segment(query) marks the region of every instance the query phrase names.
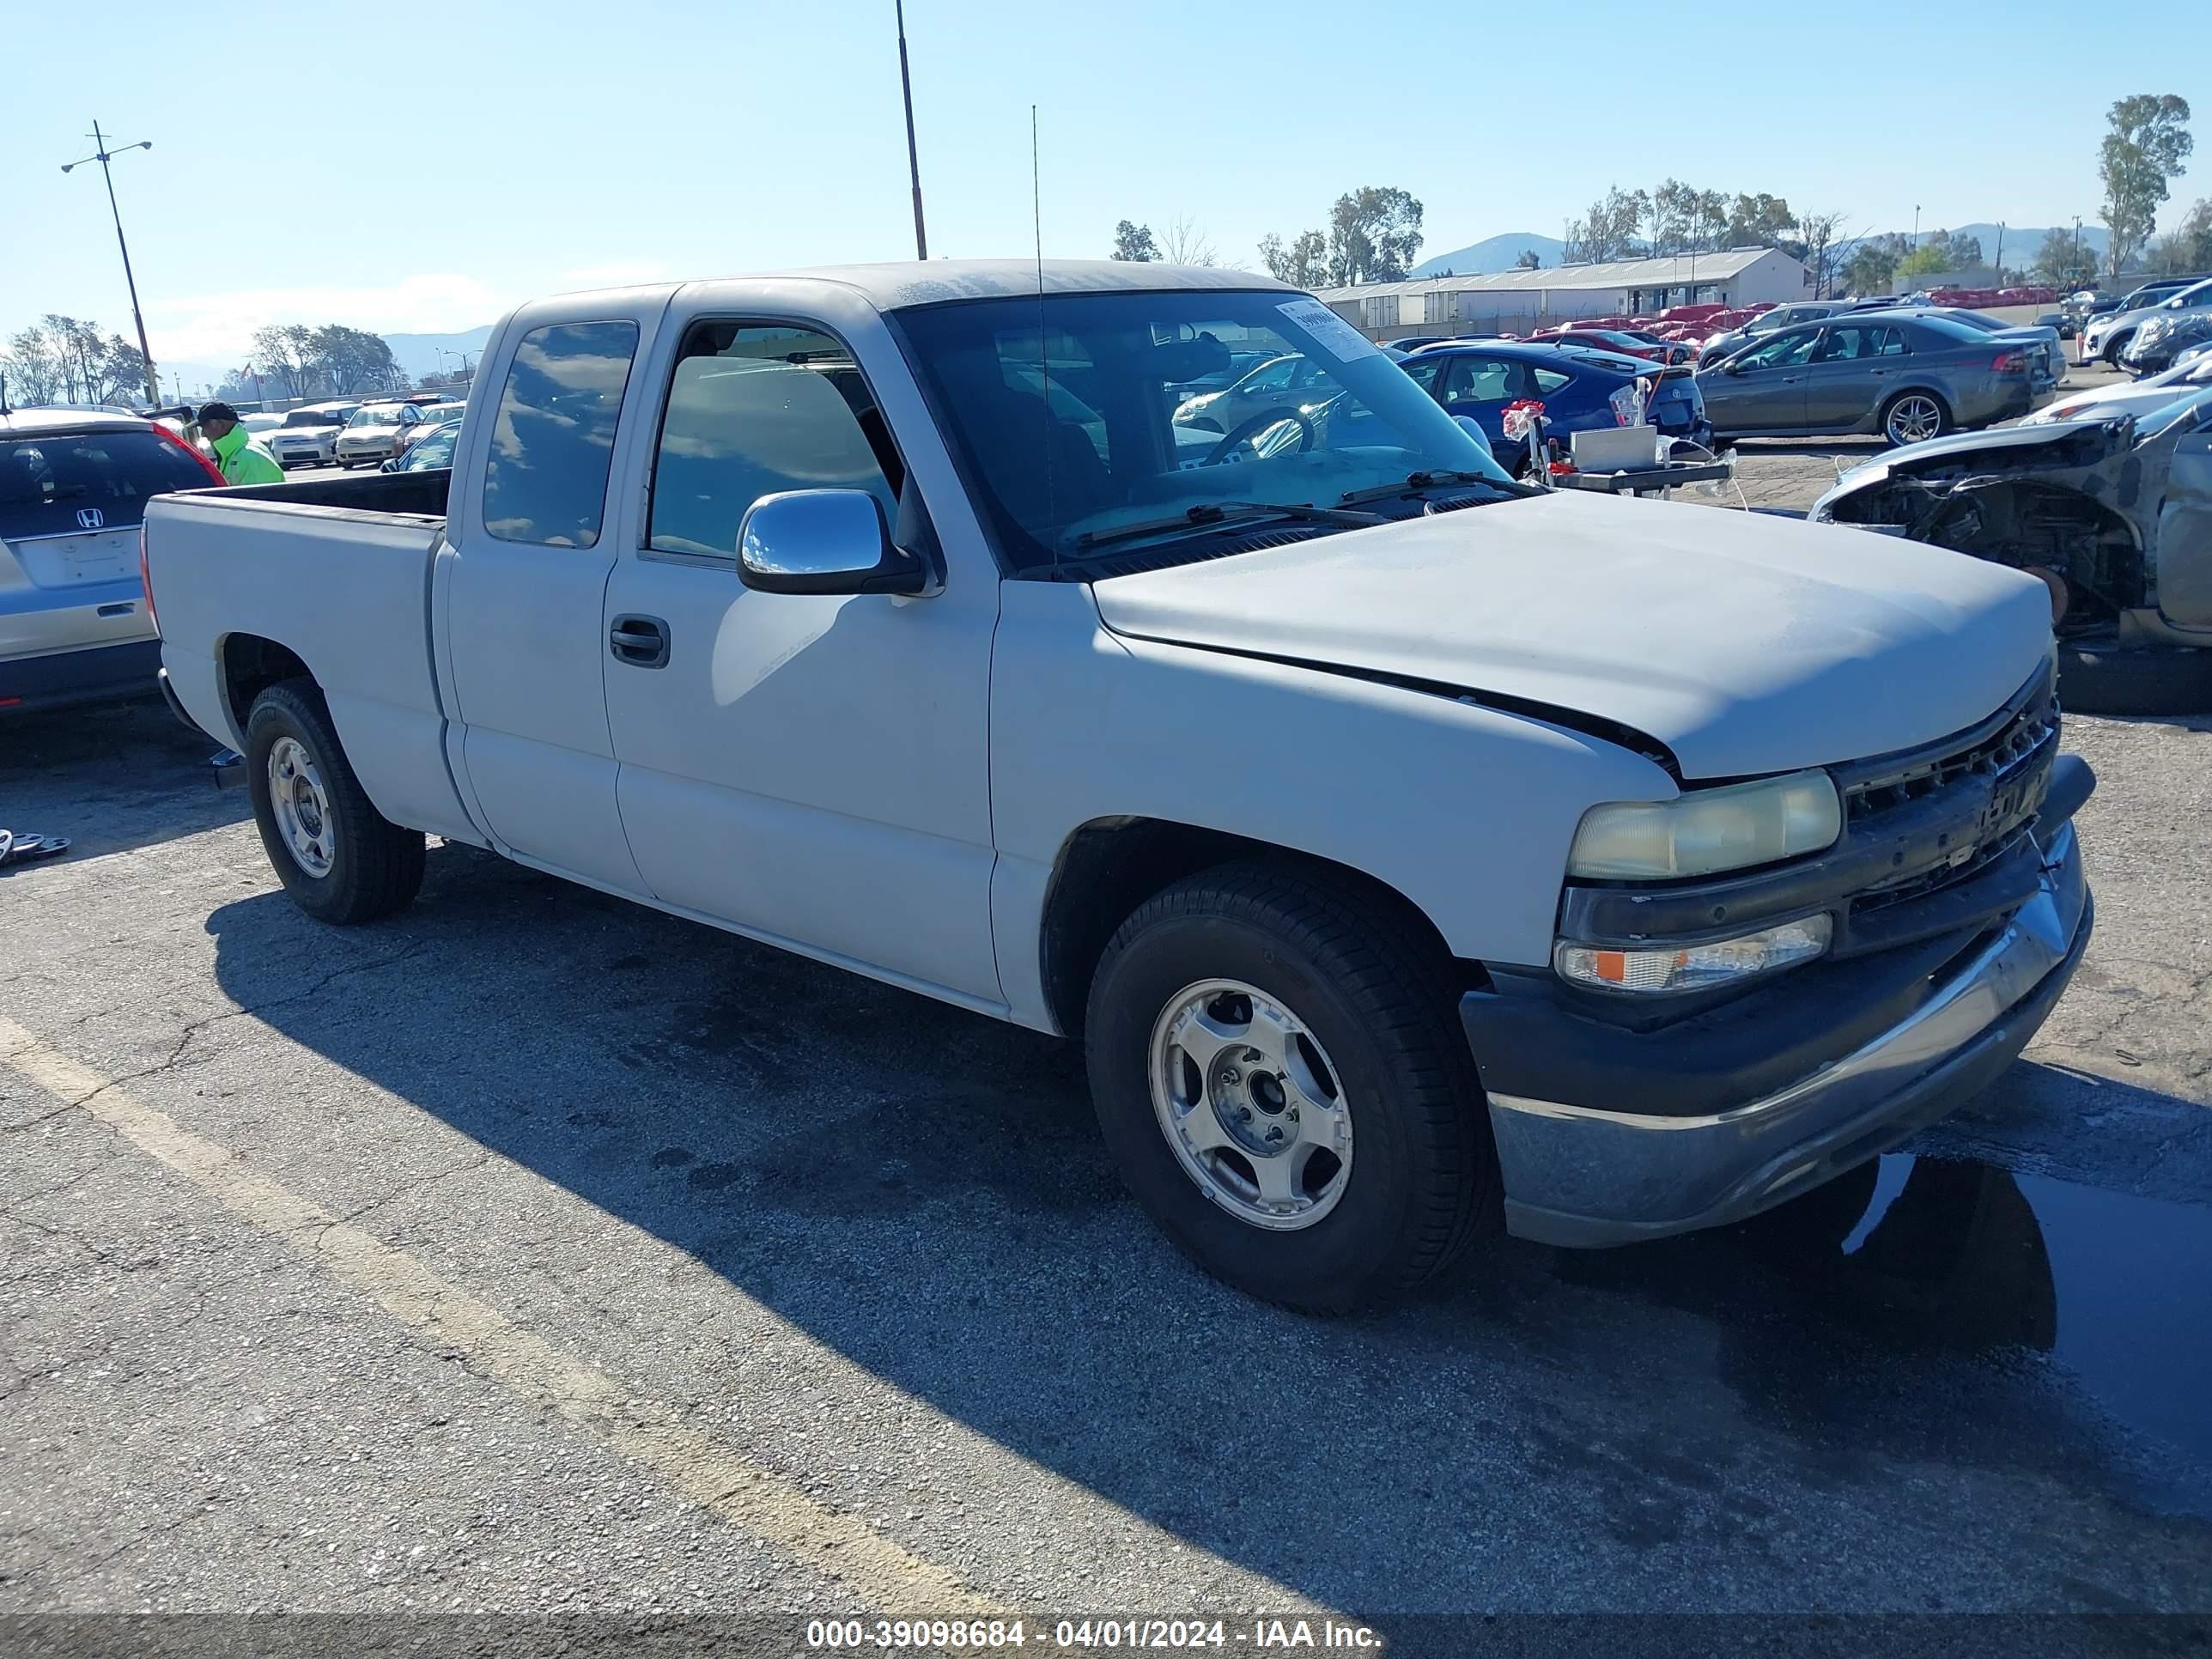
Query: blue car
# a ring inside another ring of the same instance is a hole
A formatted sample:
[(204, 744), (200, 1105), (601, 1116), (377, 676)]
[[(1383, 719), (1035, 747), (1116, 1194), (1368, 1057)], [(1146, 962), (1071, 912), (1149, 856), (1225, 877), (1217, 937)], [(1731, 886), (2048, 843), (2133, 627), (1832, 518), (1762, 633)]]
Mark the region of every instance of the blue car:
[(1713, 434), (1698, 383), (1687, 366), (1664, 370), (1647, 361), (1582, 348), (1485, 341), (1457, 348), (1432, 344), (1406, 358), (1401, 367), (1450, 414), (1472, 417), (1483, 429), (1502, 463), (1516, 469), (1515, 454), (1525, 455), (1525, 442), (1505, 437), (1503, 416), (1507, 405), (1523, 399), (1542, 402), (1547, 434), (1564, 442), (1575, 431), (1610, 428), (1626, 423), (1632, 404), (1632, 386), (1640, 378), (1656, 382), (1645, 417), (1667, 435), (1710, 447)]

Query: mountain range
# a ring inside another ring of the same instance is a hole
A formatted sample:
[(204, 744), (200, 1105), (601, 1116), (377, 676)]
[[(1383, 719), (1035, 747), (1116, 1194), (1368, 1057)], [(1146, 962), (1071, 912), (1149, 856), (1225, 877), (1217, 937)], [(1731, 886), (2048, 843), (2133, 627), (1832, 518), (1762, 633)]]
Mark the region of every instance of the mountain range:
[[(1429, 257), (1412, 270), (1413, 276), (1491, 274), (1513, 269), (1524, 251), (1535, 251), (1547, 269), (1558, 265), (1565, 246), (1561, 240), (1534, 233), (1517, 232), (1496, 234), (1472, 245)], [(2048, 228), (2007, 226), (2002, 229), (2002, 246), (2007, 264), (2016, 268), (2030, 261), (2048, 232)], [(1999, 252), (2001, 228), (1994, 223), (1973, 222), (1947, 228), (1954, 238), (1972, 236), (1979, 241), (1985, 261), (1994, 262)], [(2108, 246), (2108, 234), (2103, 227), (2084, 223), (2080, 229), (2081, 246), (2102, 258)], [(1918, 241), (1931, 240), (1937, 228), (1926, 227), (1918, 233)], [(1847, 248), (1876, 234), (1850, 237)], [(1915, 240), (1911, 232), (1899, 232), (1908, 242)]]

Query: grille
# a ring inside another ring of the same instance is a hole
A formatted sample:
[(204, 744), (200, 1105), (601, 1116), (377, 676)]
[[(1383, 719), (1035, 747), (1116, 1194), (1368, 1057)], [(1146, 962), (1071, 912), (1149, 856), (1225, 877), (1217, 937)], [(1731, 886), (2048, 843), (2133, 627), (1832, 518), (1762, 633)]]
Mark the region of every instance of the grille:
[(2001, 781), (2032, 761), (2057, 739), (2060, 716), (2055, 694), (2047, 678), (2019, 710), (1993, 732), (1954, 751), (1930, 757), (1916, 757), (1894, 769), (1848, 782), (1844, 792), (1847, 821), (1853, 824), (1875, 823), (1884, 813), (1937, 794), (1965, 777), (1978, 775)]
[(2012, 852), (2029, 833), (2027, 824), (2021, 824), (1975, 850), (1972, 857), (1962, 865), (1940, 866), (1895, 884), (1878, 888), (1855, 896), (1850, 902), (1850, 914), (1856, 919), (1927, 896), (1961, 882), (1972, 879)]

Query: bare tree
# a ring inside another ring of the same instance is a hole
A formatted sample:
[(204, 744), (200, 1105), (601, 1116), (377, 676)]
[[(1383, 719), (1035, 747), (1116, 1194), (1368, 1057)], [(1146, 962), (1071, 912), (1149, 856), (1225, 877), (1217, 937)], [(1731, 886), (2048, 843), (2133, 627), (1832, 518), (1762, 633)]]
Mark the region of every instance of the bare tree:
[(1188, 216), (1177, 216), (1158, 237), (1160, 252), (1165, 262), (1176, 264), (1210, 265), (1217, 263), (1218, 252), (1204, 232)]
[(1844, 228), (1844, 216), (1839, 211), (1803, 214), (1796, 222), (1804, 252), (1803, 260), (1813, 280), (1814, 298), (1826, 297), (1837, 287), (1848, 236)]

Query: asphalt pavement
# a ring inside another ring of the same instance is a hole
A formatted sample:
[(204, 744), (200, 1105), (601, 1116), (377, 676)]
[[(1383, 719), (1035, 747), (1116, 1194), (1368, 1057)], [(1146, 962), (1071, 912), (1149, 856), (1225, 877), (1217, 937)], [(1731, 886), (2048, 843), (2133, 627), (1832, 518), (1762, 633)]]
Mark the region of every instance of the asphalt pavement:
[(73, 836), (70, 857), (0, 874), (0, 1615), (150, 1611), (836, 1613), (1042, 1620), (1133, 1612), (1231, 1620), (1331, 1613), (1385, 1630), (1426, 1612), (2212, 1612), (2212, 720), (2069, 722), (2103, 784), (2081, 817), (2100, 929), (2077, 981), (2037, 1042), (1995, 1088), (1877, 1170), (1863, 1217), (1824, 1215), (1593, 1255), (1508, 1243), (1402, 1311), (1329, 1323), (1258, 1306), (1198, 1275), (1150, 1228), (1105, 1163), (1070, 1048), (435, 842), (421, 902), (370, 928), (331, 931), (298, 914), (275, 883), (240, 795), (211, 788), (205, 743), (147, 703), (0, 726), (0, 824)]

